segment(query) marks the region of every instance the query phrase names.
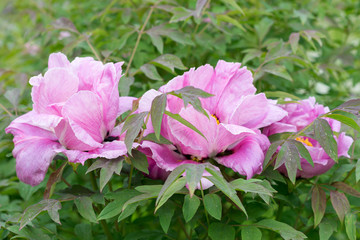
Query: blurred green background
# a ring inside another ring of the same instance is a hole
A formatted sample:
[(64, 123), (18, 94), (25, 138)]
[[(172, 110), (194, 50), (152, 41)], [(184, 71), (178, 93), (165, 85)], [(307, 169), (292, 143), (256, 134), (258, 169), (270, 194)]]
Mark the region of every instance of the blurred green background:
[[(46, 181), (38, 187), (32, 188), (17, 181), (15, 170), (15, 160), (12, 156), (12, 136), (5, 135), (4, 128), (17, 116), (31, 110), (32, 105), (28, 81), (30, 77), (46, 71), (49, 53), (62, 52), (71, 60), (77, 56), (91, 56), (105, 62), (125, 61), (123, 70), (127, 75), (121, 79), (119, 87), (121, 95), (141, 96), (146, 90), (159, 87), (188, 68), (195, 67), (209, 63), (214, 66), (219, 59), (240, 62), (254, 73), (255, 84), (259, 91), (282, 91), (301, 97), (315, 96), (319, 102), (333, 108), (346, 100), (360, 97), (360, 0), (307, 0), (285, 1), (280, 0), (266, 1), (249, 0), (197, 1), (155, 1), (121, 0), (106, 1), (82, 0), (61, 1), (49, 0), (0, 0), (0, 192), (0, 239), (16, 235), (36, 239), (47, 239), (48, 235), (54, 239), (89, 238), (100, 239), (96, 235), (98, 226), (83, 222), (77, 213), (71, 212), (72, 204), (64, 204), (61, 216), (65, 215), (62, 226), (50, 222), (48, 215), (41, 215), (37, 222), (38, 229), (26, 229), (32, 234), (18, 233), (16, 227), (5, 229), (29, 205), (41, 200)], [(140, 211), (127, 226), (134, 230), (142, 224), (162, 238), (163, 234), (157, 222), (152, 223), (151, 208), (146, 213)], [(88, 184), (86, 176), (70, 176), (72, 181), (84, 185)], [(145, 220), (137, 226), (136, 218), (145, 214)], [(337, 239), (347, 238), (340, 232)], [(280, 92), (275, 97), (284, 97)]]

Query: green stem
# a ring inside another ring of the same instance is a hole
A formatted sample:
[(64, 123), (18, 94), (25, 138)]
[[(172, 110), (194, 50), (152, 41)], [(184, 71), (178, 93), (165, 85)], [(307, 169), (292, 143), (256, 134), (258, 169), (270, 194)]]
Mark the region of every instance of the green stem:
[[(89, 174), (90, 178), (90, 181), (92, 186), (95, 191), (97, 191), (99, 189), (97, 185), (96, 178), (94, 172), (95, 171), (91, 171)], [(92, 165), (92, 161), (90, 160), (87, 161), (88, 168)]]
[(0, 103), (0, 106), (11, 118), (13, 115), (5, 106)]
[(132, 176), (134, 168), (133, 164), (131, 164), (131, 168), (129, 176), (128, 187), (129, 190), (131, 187)]
[(205, 214), (207, 222), (208, 227), (210, 224), (210, 223), (207, 211), (205, 205), (204, 198), (204, 194), (202, 184), (200, 180), (200, 184), (201, 190), (202, 200), (204, 204)]
[(87, 43), (94, 54), (99, 61), (102, 61), (100, 56), (99, 56), (97, 52), (91, 43), (88, 36), (85, 36), (86, 40)]
[(136, 41), (135, 46), (133, 50), (128, 64), (125, 72), (124, 75), (125, 76), (127, 75), (130, 69), (131, 64), (134, 58), (135, 53), (137, 49), (141, 38), (143, 33), (144, 33), (145, 28), (153, 12), (155, 5), (151, 7), (148, 15), (144, 23), (141, 28), (140, 33), (139, 31), (138, 37)]
[(107, 224), (106, 224), (105, 220), (101, 220), (99, 221), (104, 231), (105, 235), (106, 235), (108, 240), (113, 240), (112, 234), (111, 233), (109, 229)]

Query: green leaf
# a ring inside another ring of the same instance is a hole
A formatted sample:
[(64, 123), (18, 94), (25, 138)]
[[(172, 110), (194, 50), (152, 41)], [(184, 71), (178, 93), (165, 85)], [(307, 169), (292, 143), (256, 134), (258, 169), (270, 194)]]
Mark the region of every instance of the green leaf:
[(247, 48), (246, 53), (242, 61), (242, 64), (246, 64), (249, 61), (253, 59), (261, 56), (262, 55), (262, 51), (261, 51), (257, 49), (248, 49)]
[(342, 104), (335, 109), (357, 109), (355, 110), (359, 111), (360, 103), (360, 98), (356, 99), (352, 99)]
[[(54, 238), (51, 238), (40, 229), (39, 228), (31, 227), (26, 227), (20, 230), (18, 226), (17, 225), (13, 225), (6, 228), (6, 229), (15, 234), (17, 235), (12, 237), (6, 235), (6, 233), (4, 234), (2, 234), (3, 239), (18, 239), (23, 238), (31, 240), (40, 240), (38, 239), (45, 240), (50, 240)], [(47, 231), (48, 229), (44, 227)]]
[(118, 223), (119, 222), (126, 218), (130, 216), (135, 212), (137, 208), (140, 204), (141, 203), (137, 202), (129, 205), (128, 206), (124, 211), (123, 210), (119, 217), (118, 219)]
[(128, 96), (130, 90), (130, 86), (134, 83), (134, 77), (127, 77), (123, 75), (120, 79), (119, 82), (119, 86), (118, 84), (119, 91), (121, 96)]
[(246, 192), (250, 192), (272, 196), (272, 192), (267, 189), (263, 186), (257, 183), (261, 182), (262, 181), (257, 179), (253, 179), (245, 180), (240, 178), (230, 182), (230, 183), (234, 189), (239, 190)]
[(81, 197), (74, 200), (75, 204), (81, 216), (90, 221), (90, 222), (97, 223), (97, 221), (95, 213), (92, 205), (92, 201), (90, 197)]
[(173, 91), (168, 93), (173, 94), (176, 96), (181, 95), (185, 95), (198, 97), (207, 98), (214, 96), (214, 95), (207, 92), (201, 89), (193, 87), (194, 86), (186, 86), (178, 90)]
[(356, 190), (352, 187), (343, 182), (336, 182), (331, 185), (333, 186), (347, 194), (360, 198), (360, 192)]
[(172, 112), (165, 111), (165, 114), (181, 123), (194, 131), (199, 134), (204, 138), (206, 139), (206, 137), (193, 125), (189, 122), (183, 118), (178, 114), (170, 113)]
[(123, 126), (121, 133), (125, 132), (126, 130), (125, 142), (127, 149), (128, 152), (131, 156), (131, 150), (135, 139), (138, 135), (144, 123), (144, 119), (148, 112), (140, 112), (142, 113), (134, 114), (128, 116)]
[(227, 196), (244, 212), (246, 216), (248, 216), (246, 211), (235, 190), (230, 183), (227, 182), (219, 171), (212, 167), (208, 167), (204, 169), (209, 172), (212, 176), (207, 176), (206, 178), (210, 180), (215, 186)]
[(263, 41), (263, 40), (269, 31), (274, 22), (274, 21), (266, 17), (263, 17), (260, 22), (254, 27), (259, 40), (259, 43), (262, 43)]
[(314, 167), (314, 164), (311, 156), (308, 150), (304, 145), (304, 144), (298, 141), (294, 140), (290, 140), (288, 141), (295, 145), (298, 151), (303, 158), (307, 160), (312, 167)]
[(246, 29), (241, 25), (239, 21), (233, 18), (228, 15), (224, 14), (220, 14), (216, 15), (217, 22), (226, 22), (231, 24), (237, 27), (243, 31), (246, 32)]
[(101, 193), (103, 189), (108, 182), (111, 178), (114, 173), (118, 174), (119, 176), (123, 165), (123, 158), (116, 158), (118, 159), (113, 159), (109, 160), (108, 159), (109, 163), (106, 167), (101, 168), (100, 173), (100, 178), (99, 183), (100, 187), (100, 191)]
[(314, 227), (316, 227), (321, 221), (324, 215), (326, 208), (326, 195), (322, 188), (320, 186), (316, 185), (315, 186), (312, 191), (312, 208), (314, 215)]
[(160, 139), (160, 134), (162, 121), (166, 106), (167, 98), (167, 94), (163, 94), (156, 96), (153, 100), (151, 106), (150, 114), (151, 116), (152, 125), (154, 129), (155, 135), (158, 140)]
[(149, 165), (147, 158), (145, 154), (137, 150), (133, 150), (132, 155), (132, 157), (130, 157), (131, 161), (135, 168), (147, 174), (149, 174), (149, 173), (148, 169)]
[(91, 225), (86, 223), (83, 223), (75, 225), (74, 230), (74, 232), (79, 239), (81, 239), (92, 240), (93, 238), (91, 229)]
[(122, 212), (123, 211), (130, 205), (134, 203), (136, 203), (153, 198), (157, 197), (158, 192), (154, 192), (152, 193), (146, 193), (139, 195), (136, 196), (132, 198), (125, 202), (122, 208)]
[(186, 184), (186, 179), (182, 177), (178, 179), (167, 188), (159, 201), (155, 209), (155, 213), (170, 197), (178, 191), (182, 189)]
[(155, 133), (149, 133), (151, 134), (147, 134), (144, 138), (143, 136), (143, 141), (149, 141), (154, 142), (159, 144), (163, 144), (167, 145), (172, 144), (172, 142), (165, 138), (161, 135), (160, 134), (160, 139), (158, 140), (155, 135)]
[(175, 7), (172, 11), (173, 15), (170, 20), (170, 23), (173, 23), (185, 20), (192, 16), (193, 15), (193, 11), (187, 9), (183, 7)]
[(162, 186), (163, 185), (144, 185), (136, 187), (135, 186), (135, 190), (136, 190), (143, 193), (156, 193), (158, 195), (160, 193)]
[(252, 226), (244, 226), (246, 227), (242, 227), (241, 234), (241, 239), (244, 240), (261, 240), (262, 238), (262, 234), (260, 230), (256, 227)]
[(245, 15), (245, 14), (241, 7), (239, 6), (235, 0), (222, 0), (222, 2), (231, 6), (237, 10), (243, 15)]
[(185, 221), (185, 222), (189, 222), (193, 217), (195, 214), (197, 210), (200, 205), (200, 201), (198, 197), (196, 196), (190, 197), (190, 195), (185, 195), (184, 199), (184, 203), (182, 209)]
[(235, 238), (235, 230), (232, 226), (221, 223), (211, 223), (209, 227), (208, 234), (212, 240), (234, 240)]
[(345, 225), (347, 236), (348, 236), (350, 240), (356, 240), (356, 221), (357, 219), (356, 214), (352, 213), (347, 213), (345, 217)]
[(222, 212), (222, 206), (221, 199), (218, 195), (214, 194), (208, 194), (204, 196), (204, 202), (205, 210), (213, 217), (219, 220), (221, 220)]
[(357, 183), (360, 179), (360, 159), (358, 159), (356, 164), (356, 168), (355, 175), (356, 181)]
[(144, 65), (140, 67), (140, 70), (149, 78), (153, 80), (163, 80), (162, 78), (157, 71), (156, 67), (154, 65), (150, 64), (144, 64)]
[(272, 63), (264, 66), (262, 68), (263, 71), (280, 77), (290, 81), (294, 81), (293, 80), (291, 76), (287, 71), (285, 67), (286, 66), (273, 64)]
[(325, 219), (320, 223), (319, 228), (319, 234), (320, 240), (328, 240), (332, 235), (335, 230), (336, 232), (337, 226), (337, 221), (326, 219)]
[(19, 231), (23, 228), (28, 224), (37, 216), (42, 212), (44, 211), (48, 211), (48, 213), (52, 220), (60, 224), (58, 210), (61, 209), (61, 204), (58, 200), (52, 199), (46, 199), (37, 203), (26, 208), (20, 219), (20, 226)]
[(175, 205), (170, 201), (169, 201), (163, 205), (163, 206), (159, 208), (157, 212), (159, 217), (160, 223), (161, 226), (164, 232), (167, 233), (170, 225), (171, 224), (171, 220), (174, 214), (175, 210)]
[(153, 60), (152, 61), (151, 63), (164, 69), (172, 73), (174, 73), (174, 68), (180, 69), (183, 70), (187, 69), (183, 64), (181, 60), (181, 59), (174, 55), (168, 54), (164, 54)]
[(348, 201), (348, 200), (344, 194), (336, 191), (330, 191), (330, 197), (332, 205), (342, 223), (346, 214), (350, 209), (350, 205)]
[(295, 55), (296, 54), (298, 47), (298, 43), (300, 38), (300, 34), (298, 33), (292, 33), (289, 38), (289, 42), (291, 46), (292, 51)]
[(186, 170), (186, 180), (188, 185), (189, 191), (190, 196), (192, 197), (196, 188), (200, 181), (203, 175), (205, 169), (205, 165), (201, 164), (189, 164)]
[(295, 239), (299, 240), (307, 238), (306, 235), (301, 232), (296, 230), (287, 224), (271, 219), (264, 219), (257, 223), (256, 222), (257, 227), (261, 227), (267, 229), (269, 229), (280, 234), (285, 240), (290, 240)]
[(163, 46), (164, 44), (162, 39), (161, 36), (158, 35), (150, 32), (148, 30), (147, 33), (150, 37), (153, 45), (156, 47), (160, 54), (161, 53), (162, 55), (163, 51)]
[(55, 188), (57, 181), (58, 183), (61, 179), (63, 171), (67, 164), (67, 162), (64, 162), (57, 170), (52, 173), (51, 174), (47, 183), (44, 193), (44, 199), (49, 199), (51, 196)]
[(184, 164), (177, 167), (170, 173), (160, 191), (157, 199), (156, 200), (156, 205), (158, 204), (164, 193), (167, 189), (168, 188), (184, 173), (186, 169), (187, 165), (188, 164)]
[(314, 122), (314, 126), (315, 138), (320, 144), (328, 155), (336, 162), (338, 161), (338, 157), (337, 144), (333, 136), (333, 132), (329, 124), (326, 120), (322, 119), (316, 119)]
[(296, 96), (286, 92), (278, 91), (266, 91), (268, 92), (264, 92), (266, 96), (266, 97), (271, 98), (281, 98), (285, 99), (288, 98), (296, 100), (301, 100), (300, 98)]
[(298, 167), (301, 171), (301, 162), (298, 150), (295, 145), (291, 142), (290, 141), (286, 141), (282, 146), (279, 152), (275, 165), (275, 169), (279, 168), (284, 162), (288, 175), (288, 176), (292, 183), (295, 184), (297, 171)]
[(86, 174), (96, 169), (97, 169), (101, 168), (100, 173), (100, 192), (101, 192), (114, 173), (120, 175), (120, 174), (123, 164), (124, 157), (119, 157), (119, 158), (113, 159), (105, 159), (101, 158), (95, 161), (88, 169), (86, 173)]
[(329, 118), (331, 118), (340, 121), (342, 123), (347, 125), (351, 127), (357, 131), (360, 132), (360, 127), (357, 123), (357, 122), (350, 118), (346, 116), (338, 114), (327, 114), (323, 116)]
[(273, 142), (268, 149), (266, 153), (265, 159), (263, 165), (264, 169), (265, 168), (271, 159), (273, 155), (277, 150), (279, 146), (284, 142), (282, 141), (275, 141), (277, 142)]
[(203, 8), (204, 8), (206, 3), (207, 3), (207, 0), (197, 0), (196, 4), (196, 8), (194, 12), (194, 17), (196, 18), (200, 18), (201, 16), (201, 12), (202, 14)]
[(111, 193), (111, 195), (114, 195), (110, 198), (115, 200), (109, 203), (108, 203), (98, 216), (98, 220), (106, 219), (111, 218), (121, 213), (123, 205), (130, 199), (140, 194), (138, 191), (130, 189), (125, 189), (119, 192)]

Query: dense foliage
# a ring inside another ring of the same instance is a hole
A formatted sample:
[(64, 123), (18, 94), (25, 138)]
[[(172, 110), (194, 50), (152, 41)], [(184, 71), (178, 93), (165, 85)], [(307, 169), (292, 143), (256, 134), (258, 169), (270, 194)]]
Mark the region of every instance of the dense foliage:
[[(58, 155), (51, 165), (44, 181), (34, 187), (21, 182), (16, 176), (12, 137), (4, 131), (11, 121), (32, 109), (29, 78), (46, 72), (49, 53), (62, 51), (71, 60), (78, 56), (91, 56), (104, 63), (125, 61), (119, 85), (120, 96), (142, 96), (148, 89), (156, 89), (190, 68), (210, 63), (214, 67), (219, 59), (241, 63), (252, 71), (256, 89), (281, 103), (292, 104), (298, 100), (314, 96), (318, 102), (334, 109), (346, 101), (360, 95), (360, 18), (358, 1), (238, 1), (232, 0), (212, 1), (208, 0), (188, 1), (39, 1), (2, 0), (0, 4), (0, 121), (0, 240), (14, 237), (33, 239), (197, 239), (319, 239), (356, 239), (359, 235), (357, 218), (359, 214), (360, 145), (357, 139), (359, 100), (348, 102), (325, 116), (321, 116), (299, 133), (276, 135), (270, 140), (273, 144), (265, 160), (266, 171), (252, 179), (247, 180), (230, 169), (220, 167), (224, 177), (210, 165), (204, 166), (216, 185), (208, 190), (195, 189), (197, 175), (205, 169), (192, 168), (187, 165), (175, 169), (166, 182), (145, 177), (148, 168), (146, 158), (138, 151), (133, 150), (133, 156), (115, 160), (110, 164), (102, 160), (86, 160), (85, 165), (68, 163), (63, 155)], [(307, 179), (295, 178), (298, 158), (286, 167), (289, 178), (272, 169), (273, 154), (282, 144), (278, 157), (294, 160), (289, 154), (297, 145), (296, 154), (308, 158), (295, 139), (311, 129), (325, 151), (337, 162), (326, 174)], [(341, 128), (355, 139), (349, 151), (350, 157), (340, 157), (330, 152), (337, 147), (324, 117), (340, 120), (343, 124)], [(181, 92), (171, 92), (185, 100), (186, 93), (193, 94), (192, 89)], [(179, 177), (184, 171), (195, 179)], [(195, 97), (209, 97), (203, 92), (196, 92)], [(184, 186), (188, 180), (188, 189)]]

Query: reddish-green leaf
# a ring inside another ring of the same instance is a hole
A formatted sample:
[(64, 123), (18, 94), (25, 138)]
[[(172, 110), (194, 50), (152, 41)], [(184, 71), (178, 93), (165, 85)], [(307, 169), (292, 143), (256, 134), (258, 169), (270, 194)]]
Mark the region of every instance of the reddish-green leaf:
[(346, 214), (349, 210), (350, 209), (350, 205), (348, 200), (344, 194), (336, 191), (331, 191), (330, 193), (330, 197), (332, 205), (338, 216), (342, 223)]
[(332, 129), (327, 121), (323, 119), (316, 119), (314, 122), (314, 127), (315, 139), (319, 142), (321, 146), (325, 151), (333, 160), (337, 162), (338, 161), (338, 157), (337, 144), (334, 138)]
[(160, 139), (160, 134), (162, 121), (166, 106), (167, 96), (166, 94), (162, 94), (157, 96), (153, 99), (150, 112), (151, 116), (152, 125), (154, 129), (155, 135), (158, 140)]
[(342, 191), (350, 195), (360, 198), (360, 192), (356, 190), (350, 186), (343, 182), (336, 182), (332, 184), (333, 186)]
[(321, 221), (324, 215), (326, 207), (326, 195), (322, 188), (317, 185), (313, 188), (312, 193), (312, 209), (314, 213), (314, 227), (316, 227)]

